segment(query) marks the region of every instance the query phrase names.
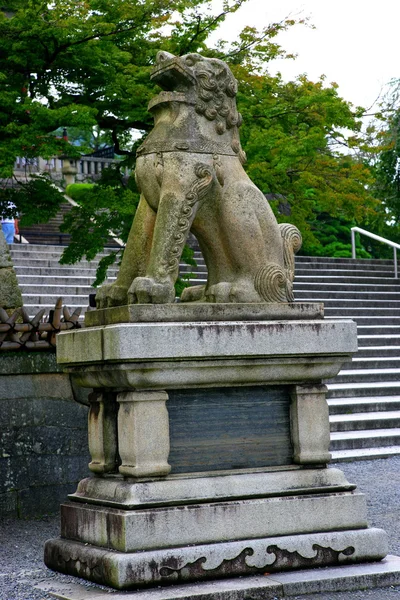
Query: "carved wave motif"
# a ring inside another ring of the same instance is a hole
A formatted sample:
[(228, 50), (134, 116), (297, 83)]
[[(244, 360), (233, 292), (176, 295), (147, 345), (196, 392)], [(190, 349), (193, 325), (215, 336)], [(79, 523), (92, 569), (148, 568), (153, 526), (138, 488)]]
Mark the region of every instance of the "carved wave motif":
[(316, 544), (305, 545), (300, 543), (296, 549), (283, 547), (281, 548), (277, 545), (267, 545), (263, 543), (255, 543), (253, 548), (247, 545), (238, 552), (236, 544), (236, 553), (228, 550), (211, 552), (209, 556), (201, 556), (183, 564), (178, 560), (171, 559), (159, 569), (160, 576), (166, 578), (197, 578), (229, 576), (233, 574), (248, 574), (262, 572), (266, 569), (276, 571), (311, 567), (322, 565), (342, 563), (348, 557), (352, 556), (356, 549), (352, 546), (342, 547), (337, 549)]
[(258, 294), (267, 302), (287, 302), (287, 278), (285, 273), (282, 268), (275, 264), (267, 264), (259, 269), (255, 276), (254, 286)]

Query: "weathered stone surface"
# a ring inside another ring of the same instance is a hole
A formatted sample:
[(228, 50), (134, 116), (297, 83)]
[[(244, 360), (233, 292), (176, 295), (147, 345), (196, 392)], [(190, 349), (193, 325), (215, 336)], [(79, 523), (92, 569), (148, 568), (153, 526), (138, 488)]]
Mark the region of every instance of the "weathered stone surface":
[(57, 364), (55, 353), (51, 352), (2, 352), (0, 364), (0, 375), (18, 374), (49, 373), (62, 372), (62, 367)]
[(160, 305), (142, 304), (137, 304), (87, 311), (85, 315), (85, 326), (90, 327), (120, 323), (157, 322), (192, 322), (215, 321), (291, 320), (308, 319), (322, 319), (324, 315), (324, 308), (322, 303), (307, 303), (297, 302), (295, 303), (252, 303), (245, 304), (231, 303), (227, 304), (197, 303), (180, 303)]
[(0, 476), (1, 514), (12, 514), (23, 517), (43, 515), (56, 512), (60, 501), (68, 492), (72, 492), (80, 478), (88, 474), (89, 453), (87, 447), (87, 408), (73, 401), (69, 376), (60, 372), (56, 365), (54, 354), (20, 352), (14, 354), (6, 353), (1, 357), (0, 396)]
[(290, 429), (295, 450), (294, 455), (294, 462), (300, 464), (314, 464), (319, 462), (322, 464), (329, 463), (331, 456), (329, 451), (330, 441), (329, 408), (326, 399), (326, 395), (327, 389), (325, 385), (296, 385), (291, 388), (291, 392), (292, 400), (290, 409), (291, 413), (291, 425)]
[(14, 270), (9, 268), (0, 268), (0, 306), (5, 309), (13, 309), (22, 306), (22, 297)]
[(171, 470), (168, 460), (170, 448), (169, 425), (169, 418), (166, 403), (168, 396), (165, 392), (155, 391), (130, 391), (117, 394), (117, 400), (119, 404), (118, 419), (118, 447), (121, 460), (119, 472), (127, 477), (166, 476)]
[[(261, 539), (173, 548), (133, 553), (118, 553), (63, 539), (47, 541), (45, 549), (45, 561), (48, 566), (65, 573), (74, 575), (121, 589), (127, 589), (148, 584), (199, 580), (207, 578), (228, 577), (233, 573), (244, 575), (254, 573), (279, 573), (271, 577), (272, 581), (285, 584), (285, 575), (278, 572), (287, 569), (333, 565), (343, 565), (370, 560), (381, 560), (387, 553), (387, 541), (385, 532), (378, 529), (362, 529), (353, 531), (339, 531), (301, 535), (272, 537)], [(289, 590), (291, 581), (296, 582), (296, 574), (291, 574), (286, 581)], [(318, 575), (313, 574), (307, 578), (316, 581)], [(304, 572), (303, 576), (306, 581), (307, 576)]]
[(117, 417), (118, 406), (115, 400), (115, 394), (104, 392), (98, 393), (94, 392), (89, 395), (89, 403), (90, 407), (88, 421), (88, 439), (91, 461), (88, 468), (94, 473), (98, 474), (116, 471), (118, 463)]
[(158, 360), (142, 362), (132, 362), (96, 364), (77, 367), (67, 367), (77, 385), (93, 388), (116, 387), (124, 389), (196, 389), (200, 387), (225, 387), (249, 385), (263, 385), (267, 382), (272, 385), (279, 384), (283, 385), (301, 381), (313, 382), (334, 377), (339, 371), (343, 363), (350, 359), (350, 354), (340, 355), (300, 356), (252, 358), (166, 361)]
[(125, 552), (162, 548), (191, 544), (203, 544), (226, 541), (315, 532), (364, 528), (367, 527), (365, 498), (362, 494), (350, 492), (341, 492), (335, 494), (317, 495), (296, 495), (198, 504), (173, 507), (165, 507), (123, 511), (118, 509), (91, 506), (75, 502), (63, 504), (61, 508), (61, 535), (65, 538)]
[(72, 400), (72, 396), (71, 385), (68, 377), (61, 373), (47, 374), (43, 373), (39, 373), (35, 375), (13, 373), (15, 374), (4, 375), (0, 377), (0, 399), (15, 400), (13, 399), (41, 398), (39, 397), (49, 398), (68, 399)]
[(334, 468), (324, 469), (304, 469), (295, 465), (278, 471), (242, 473), (232, 472), (218, 473), (206, 473), (202, 476), (196, 475), (181, 477), (170, 477), (159, 479), (128, 480), (121, 476), (103, 477), (92, 477), (84, 479), (80, 482), (75, 493), (68, 496), (72, 500), (128, 509), (143, 507), (176, 505), (209, 501), (219, 501), (251, 498), (260, 496), (267, 497), (292, 494), (333, 493), (353, 490), (356, 486), (347, 481), (342, 471)]
[(290, 398), (288, 386), (242, 386), (238, 387), (185, 390), (169, 390), (169, 399), (167, 403), (170, 423), (170, 457), (171, 473), (187, 473), (236, 469), (245, 469), (289, 465), (293, 464), (293, 447), (291, 441), (289, 413)]
[(109, 361), (142, 361), (166, 359), (172, 360), (204, 358), (239, 357), (256, 358), (262, 356), (290, 356), (348, 354), (357, 351), (356, 324), (351, 321), (338, 319), (330, 321), (249, 321), (186, 323), (130, 323), (63, 332), (58, 335), (57, 350), (58, 364), (69, 365)]
[[(275, 573), (267, 577), (263, 574), (231, 579), (221, 579), (208, 582), (174, 584), (149, 590), (121, 591), (109, 592), (99, 588), (90, 588), (78, 583), (41, 582), (34, 587), (53, 596), (67, 600), (104, 600), (106, 594), (112, 600), (250, 600), (276, 600), (281, 597), (297, 596), (301, 593), (345, 592), (352, 590), (368, 590), (400, 585), (400, 557), (388, 555), (385, 559), (377, 562), (365, 562), (357, 565), (347, 564), (329, 567), (298, 570), (288, 573)], [(380, 589), (376, 591), (378, 597), (384, 597), (385, 589)]]
[(181, 300), (224, 303), (235, 302), (293, 302), (294, 253), (301, 247), (301, 233), (291, 224), (278, 224), (262, 192), (251, 182), (243, 168), (245, 157), (240, 145), (239, 132), (241, 117), (236, 108), (237, 83), (226, 63), (194, 54), (179, 57), (159, 51), (152, 79), (165, 90), (150, 102), (149, 109), (154, 115), (156, 125), (137, 152), (136, 177), (141, 196), (116, 282), (102, 287), (97, 294), (96, 301), (99, 308), (135, 303), (144, 304), (161, 304), (175, 302), (174, 283), (178, 274), (180, 257), (190, 230), (197, 237), (208, 268), (207, 285), (186, 289)]
[(16, 490), (11, 490), (5, 493), (0, 493), (0, 516), (18, 516), (18, 494)]
[(0, 232), (0, 274), (2, 269), (13, 269), (13, 265), (10, 252), (7, 244), (2, 229)]

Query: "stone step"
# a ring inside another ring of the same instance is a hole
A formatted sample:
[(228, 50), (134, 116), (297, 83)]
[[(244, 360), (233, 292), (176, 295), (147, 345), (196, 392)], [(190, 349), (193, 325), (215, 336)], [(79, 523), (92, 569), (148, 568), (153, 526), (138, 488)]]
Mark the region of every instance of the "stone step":
[(357, 353), (353, 358), (351, 362), (345, 363), (342, 368), (343, 370), (356, 369), (371, 369), (394, 368), (400, 368), (400, 355), (390, 356), (381, 356), (379, 353), (369, 357), (362, 357)]
[(348, 462), (356, 460), (366, 460), (388, 458), (392, 456), (400, 455), (400, 445), (398, 446), (388, 446), (372, 448), (339, 450), (331, 452), (333, 462)]
[(363, 347), (376, 347), (382, 345), (387, 346), (400, 346), (400, 335), (392, 334), (381, 335), (379, 334), (371, 334), (367, 335), (361, 334), (357, 336), (358, 338), (358, 342), (359, 346)]
[(44, 251), (55, 252), (59, 251), (62, 252), (64, 248), (62, 246), (61, 250), (59, 245), (45, 244), (33, 244), (15, 243), (9, 246), (11, 254), (12, 253), (22, 250)]
[(381, 335), (385, 336), (386, 335), (390, 336), (391, 335), (400, 335), (400, 325), (395, 324), (391, 325), (382, 325), (378, 326), (374, 324), (368, 325), (362, 325), (357, 323), (357, 332), (358, 336), (362, 336)]
[(363, 346), (359, 346), (358, 351), (356, 355), (356, 359), (363, 357), (391, 357), (396, 356), (394, 357), (400, 356), (400, 346), (392, 345), (394, 346), (371, 346), (367, 347)]
[(400, 428), (400, 410), (396, 411), (390, 411), (358, 413), (348, 414), (332, 415), (329, 419), (331, 432), (350, 431), (355, 431), (396, 428)]
[[(47, 267), (15, 266), (15, 270), (18, 278), (25, 276), (38, 277), (36, 276), (45, 277), (58, 277), (62, 278), (79, 275), (89, 278), (94, 281), (96, 274), (96, 268), (86, 268), (82, 267), (78, 268), (70, 265), (59, 265), (55, 268)], [(117, 273), (117, 269), (113, 268), (108, 270), (109, 276), (115, 278)]]
[[(362, 264), (366, 265), (381, 264), (388, 265), (392, 267), (394, 266), (393, 259), (364, 259), (360, 258), (352, 259), (354, 258), (334, 257), (326, 257), (310, 256), (296, 255), (296, 262), (302, 263), (306, 262), (322, 264), (349, 264), (347, 265)], [(400, 267), (400, 261), (398, 261), (399, 265)]]
[(334, 380), (336, 384), (349, 382), (354, 383), (369, 382), (380, 382), (399, 381), (400, 384), (400, 368), (389, 368), (371, 369), (365, 368), (367, 369), (355, 369), (341, 370)]
[[(30, 285), (35, 285), (43, 289), (49, 289), (49, 286), (87, 286), (92, 287), (92, 284), (95, 278), (95, 272), (93, 272), (93, 276), (80, 276), (75, 272), (70, 275), (65, 274), (61, 275), (40, 275), (40, 278), (36, 275), (24, 275), (18, 274), (18, 282), (21, 288), (21, 289)], [(116, 279), (116, 277), (109, 277), (108, 279), (112, 281)]]
[[(395, 325), (400, 327), (400, 316), (396, 317), (396, 316), (390, 317), (392, 316), (381, 316), (377, 315), (373, 316), (361, 316), (355, 315), (350, 318), (355, 321), (356, 321), (358, 326), (370, 325), (375, 326), (380, 326)], [(325, 318), (333, 318), (329, 316)]]
[(19, 259), (13, 262), (15, 269), (24, 269), (28, 267), (45, 267), (57, 269), (64, 268), (74, 268), (76, 272), (82, 267), (96, 269), (99, 261), (81, 261), (72, 265), (60, 265), (56, 260), (36, 259), (26, 260), (28, 259)]
[(399, 286), (400, 284), (399, 280), (395, 280), (391, 277), (361, 276), (354, 274), (351, 276), (330, 275), (328, 270), (320, 273), (316, 269), (314, 273), (315, 274), (299, 275), (296, 271), (294, 283), (295, 286), (303, 287), (303, 283), (308, 286), (314, 285), (318, 286), (321, 285), (335, 285), (340, 286), (348, 284), (356, 286), (368, 284), (377, 285)]
[(67, 278), (66, 284), (50, 285), (24, 284), (20, 284), (20, 287), (23, 297), (30, 297), (37, 296), (44, 297), (58, 294), (67, 297), (71, 295), (88, 296), (88, 294), (96, 292), (96, 289), (91, 286), (85, 286), (69, 285), (69, 281)]
[[(47, 260), (54, 260), (58, 261), (62, 254), (62, 252), (36, 251), (31, 251), (30, 249), (25, 251), (13, 252), (11, 254), (12, 260), (38, 260), (42, 259)], [(101, 252), (96, 255), (96, 262), (98, 262), (102, 257), (110, 254), (110, 251), (106, 252)]]
[[(39, 304), (28, 304), (24, 303), (24, 308), (27, 310), (28, 314), (31, 318), (44, 309), (46, 311), (44, 316), (45, 318), (49, 315), (49, 311), (54, 309), (55, 303), (51, 304), (47, 303)], [(71, 313), (80, 306), (81, 310), (81, 321), (83, 318), (84, 314), (88, 308), (88, 301), (84, 304), (74, 305), (75, 304), (70, 304), (66, 301), (63, 301), (63, 306), (65, 306), (69, 309)]]
[(338, 268), (332, 269), (328, 267), (321, 268), (317, 265), (310, 265), (306, 268), (302, 265), (296, 266), (295, 277), (301, 276), (306, 277), (312, 277), (314, 274), (319, 277), (322, 277), (329, 274), (329, 276), (346, 277), (379, 277), (392, 279), (395, 284), (399, 283), (397, 278), (396, 280), (393, 275), (393, 271), (388, 268), (383, 268), (377, 265), (374, 265), (366, 269), (361, 267), (356, 269), (348, 268)]
[[(30, 295), (22, 294), (24, 305), (40, 305), (42, 308), (42, 305), (48, 305), (53, 307), (60, 296), (56, 294), (54, 295), (48, 295), (44, 296), (40, 295)], [(62, 294), (63, 302), (66, 306), (88, 306), (89, 300), (88, 295), (72, 295)]]
[(328, 399), (332, 399), (340, 397), (350, 398), (353, 397), (391, 396), (400, 395), (400, 381), (384, 381), (364, 382), (329, 383), (327, 384), (328, 390)]
[(366, 449), (378, 447), (396, 446), (400, 446), (400, 428), (390, 428), (386, 429), (369, 429), (361, 431), (339, 432), (331, 432), (331, 451), (351, 449)]
[(400, 308), (389, 308), (385, 306), (381, 306), (378, 308), (374, 308), (362, 306), (345, 307), (333, 306), (325, 306), (325, 317), (330, 318), (342, 317), (354, 319), (355, 317), (364, 315), (364, 317), (375, 316), (385, 317), (383, 316), (393, 317), (400, 316)]
[[(303, 297), (303, 295), (299, 296), (295, 293), (295, 299), (304, 302), (323, 302), (327, 308), (335, 308), (336, 310), (344, 308), (356, 308), (361, 311), (368, 308), (387, 309), (400, 309), (400, 300), (370, 299), (349, 298), (345, 299), (332, 299), (326, 296), (322, 297), (318, 296), (312, 297), (310, 295)], [(362, 307), (360, 307), (360, 303), (362, 303)]]
[(328, 399), (329, 412), (331, 416), (336, 415), (350, 415), (355, 413), (359, 413), (391, 411), (400, 411), (400, 395), (395, 396), (382, 396), (360, 397), (342, 398), (344, 397), (332, 398)]
[(186, 264), (181, 263), (179, 268), (180, 272), (186, 272), (201, 273), (202, 275), (207, 274), (207, 267), (204, 265), (198, 265), (194, 266)]
[(398, 289), (390, 291), (390, 287), (386, 290), (374, 290), (374, 286), (356, 290), (352, 289), (348, 289), (348, 286), (342, 286), (335, 289), (335, 291), (327, 290), (317, 290), (315, 289), (305, 290), (301, 288), (294, 288), (295, 296), (301, 298), (311, 297), (323, 301), (327, 299), (331, 300), (335, 299), (344, 300), (353, 299), (360, 302), (364, 302), (364, 300), (379, 300), (388, 301), (399, 300), (400, 296), (400, 290)]
[[(295, 279), (294, 284), (294, 290), (298, 293), (320, 294), (323, 293), (329, 295), (329, 297), (341, 297), (339, 296), (332, 296), (333, 293), (354, 294), (376, 293), (393, 294), (400, 294), (400, 285), (398, 284), (385, 283), (373, 284), (372, 281), (364, 283), (354, 282), (354, 279), (351, 283), (346, 281), (330, 282), (322, 282), (314, 281), (310, 275), (310, 281), (300, 281)], [(385, 281), (388, 282), (387, 278)]]

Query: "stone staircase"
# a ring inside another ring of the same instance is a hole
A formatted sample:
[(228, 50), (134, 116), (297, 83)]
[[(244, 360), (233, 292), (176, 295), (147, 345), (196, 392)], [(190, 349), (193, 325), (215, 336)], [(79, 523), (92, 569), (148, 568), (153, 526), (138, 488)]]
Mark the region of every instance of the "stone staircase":
[[(82, 315), (87, 308), (89, 294), (96, 291), (92, 286), (96, 273), (98, 262), (104, 254), (99, 254), (93, 262), (82, 261), (73, 265), (59, 265), (59, 260), (64, 248), (59, 246), (28, 244), (14, 244), (10, 247), (11, 255), (23, 298), (24, 304), (30, 315), (34, 315), (41, 309), (45, 307), (47, 311), (53, 308), (57, 299), (62, 296), (64, 305), (73, 310), (79, 305), (82, 309)], [(116, 276), (116, 267), (109, 270), (110, 280)]]
[[(326, 318), (343, 317), (355, 320), (357, 324), (359, 351), (352, 361), (346, 364), (333, 382), (327, 382), (331, 427), (331, 451), (335, 461), (389, 456), (400, 453), (400, 280), (394, 280), (393, 260), (359, 260), (335, 258), (296, 257), (296, 276), (294, 285), (295, 299), (299, 301), (324, 301)], [(198, 263), (192, 281), (193, 285), (205, 283), (206, 269), (200, 254), (196, 253), (195, 257)]]
[[(346, 364), (334, 382), (327, 382), (329, 391), (328, 400), (330, 410), (332, 450), (333, 458), (338, 461), (359, 458), (384, 457), (400, 453), (400, 283), (393, 278), (393, 262), (384, 260), (360, 260), (333, 258), (298, 257), (296, 261), (295, 298), (300, 301), (324, 301), (326, 318), (341, 317), (354, 319), (357, 323), (359, 351), (351, 363)], [(62, 251), (61, 246), (45, 246), (30, 244), (13, 244), (11, 252), (26, 307), (31, 315), (35, 314), (42, 308), (52, 309), (59, 295), (63, 297), (64, 304), (73, 309), (80, 305), (84, 312), (88, 305), (88, 294), (96, 291), (91, 287), (99, 257), (91, 263), (84, 262), (74, 265), (59, 265), (58, 260)], [(200, 253), (196, 252), (195, 257), (198, 264), (191, 278), (191, 284), (201, 284), (206, 282), (206, 267)], [(185, 264), (180, 270), (188, 272), (192, 269)], [(110, 271), (110, 280), (115, 276), (115, 269)]]

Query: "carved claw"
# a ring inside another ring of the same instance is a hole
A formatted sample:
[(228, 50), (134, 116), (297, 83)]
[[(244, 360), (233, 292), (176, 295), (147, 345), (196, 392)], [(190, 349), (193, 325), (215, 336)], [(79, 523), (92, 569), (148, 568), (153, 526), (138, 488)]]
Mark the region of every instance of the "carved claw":
[(111, 284), (104, 284), (98, 291), (96, 295), (96, 306), (98, 309), (116, 306), (126, 305), (128, 303), (127, 294), (127, 289), (124, 287), (115, 283)]
[(132, 304), (138, 303), (139, 304), (160, 304), (173, 303), (175, 298), (175, 290), (173, 284), (169, 281), (160, 283), (149, 277), (137, 277), (133, 282), (128, 292), (128, 302)]

